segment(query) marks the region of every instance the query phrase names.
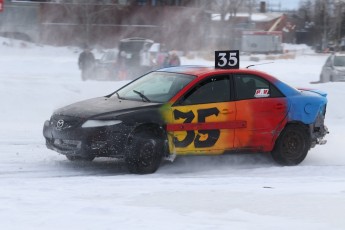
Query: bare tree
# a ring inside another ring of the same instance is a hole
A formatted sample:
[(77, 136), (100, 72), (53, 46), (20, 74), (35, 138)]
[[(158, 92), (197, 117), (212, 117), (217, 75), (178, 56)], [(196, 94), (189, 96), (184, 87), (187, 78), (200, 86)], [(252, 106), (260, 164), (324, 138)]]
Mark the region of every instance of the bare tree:
[(320, 33), (322, 33), (321, 39), (322, 43), (322, 49), (328, 48), (330, 41), (335, 46), (345, 34), (343, 22), (344, 22), (345, 2), (344, 0), (317, 0), (315, 3), (315, 25), (321, 25), (321, 29)]
[(220, 14), (220, 19), (218, 31), (218, 34), (221, 34), (220, 39), (218, 43), (218, 48), (224, 49), (231, 47), (235, 45), (234, 32), (233, 33), (235, 22), (235, 18), (241, 7), (245, 6), (245, 5), (248, 0), (245, 1), (241, 0), (215, 0), (217, 1), (212, 1), (211, 9), (216, 13)]
[(92, 29), (94, 25), (110, 26), (115, 24), (114, 20), (116, 18), (113, 10), (118, 9), (121, 5), (112, 3), (111, 1), (83, 0), (51, 0), (49, 1), (55, 3), (59, 6), (59, 11), (49, 16), (47, 20), (50, 24), (58, 26), (64, 24), (64, 25), (75, 26), (75, 28), (79, 28), (80, 32), (77, 37), (73, 38), (78, 40), (79, 45), (88, 45), (92, 44), (92, 38), (94, 33), (92, 33)]
[(345, 12), (345, 0), (339, 0), (334, 2), (334, 22), (333, 24), (334, 38), (338, 43), (345, 35), (345, 30), (344, 32), (345, 26), (344, 28)]

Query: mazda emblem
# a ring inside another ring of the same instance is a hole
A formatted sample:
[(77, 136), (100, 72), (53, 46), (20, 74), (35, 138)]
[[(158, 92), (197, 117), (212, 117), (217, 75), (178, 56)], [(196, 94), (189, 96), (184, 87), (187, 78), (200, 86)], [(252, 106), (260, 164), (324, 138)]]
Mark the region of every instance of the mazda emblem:
[(60, 119), (61, 120), (58, 120), (56, 125), (57, 129), (61, 129), (62, 128), (64, 124), (64, 120)]

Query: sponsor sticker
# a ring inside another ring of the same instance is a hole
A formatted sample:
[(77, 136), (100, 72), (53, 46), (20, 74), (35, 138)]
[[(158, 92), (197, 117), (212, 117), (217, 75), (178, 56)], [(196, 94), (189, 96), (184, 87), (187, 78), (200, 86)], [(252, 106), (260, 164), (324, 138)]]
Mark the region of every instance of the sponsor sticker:
[(269, 97), (269, 89), (257, 89), (255, 92), (255, 93), (254, 97), (257, 98), (262, 98)]

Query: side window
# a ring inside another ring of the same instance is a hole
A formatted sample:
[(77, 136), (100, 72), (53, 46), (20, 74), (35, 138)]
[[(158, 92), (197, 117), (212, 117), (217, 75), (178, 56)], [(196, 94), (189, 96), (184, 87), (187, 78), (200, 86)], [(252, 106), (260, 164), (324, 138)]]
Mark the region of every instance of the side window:
[(230, 85), (228, 76), (215, 76), (207, 79), (195, 86), (195, 87), (182, 97), (182, 99), (177, 103), (180, 105), (189, 105), (200, 104), (213, 103), (230, 101)]
[(239, 100), (263, 98), (284, 97), (284, 95), (273, 85), (269, 83), (269, 82), (262, 78), (254, 75), (234, 75), (235, 86), (236, 90), (236, 98)]

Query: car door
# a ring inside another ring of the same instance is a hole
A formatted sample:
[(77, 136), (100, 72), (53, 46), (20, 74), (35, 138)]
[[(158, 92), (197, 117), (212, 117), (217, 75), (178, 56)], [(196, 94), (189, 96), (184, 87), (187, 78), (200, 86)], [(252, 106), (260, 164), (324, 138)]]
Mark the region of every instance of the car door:
[(288, 109), (288, 102), (282, 93), (272, 84), (266, 80), (258, 76), (250, 74), (238, 74), (233, 76), (236, 94), (236, 109), (237, 113), (236, 120), (246, 121), (246, 126), (242, 129), (235, 129), (235, 135), (234, 148), (239, 149), (245, 149), (259, 151), (270, 151), (274, 144), (274, 140), (286, 123), (286, 117)]
[(171, 108), (171, 118), (167, 126), (170, 152), (181, 154), (218, 154), (226, 150), (233, 148), (234, 132), (234, 128), (239, 125), (235, 120), (236, 111), (235, 104), (231, 99), (230, 84), (229, 76), (212, 76), (198, 83), (178, 100)]

